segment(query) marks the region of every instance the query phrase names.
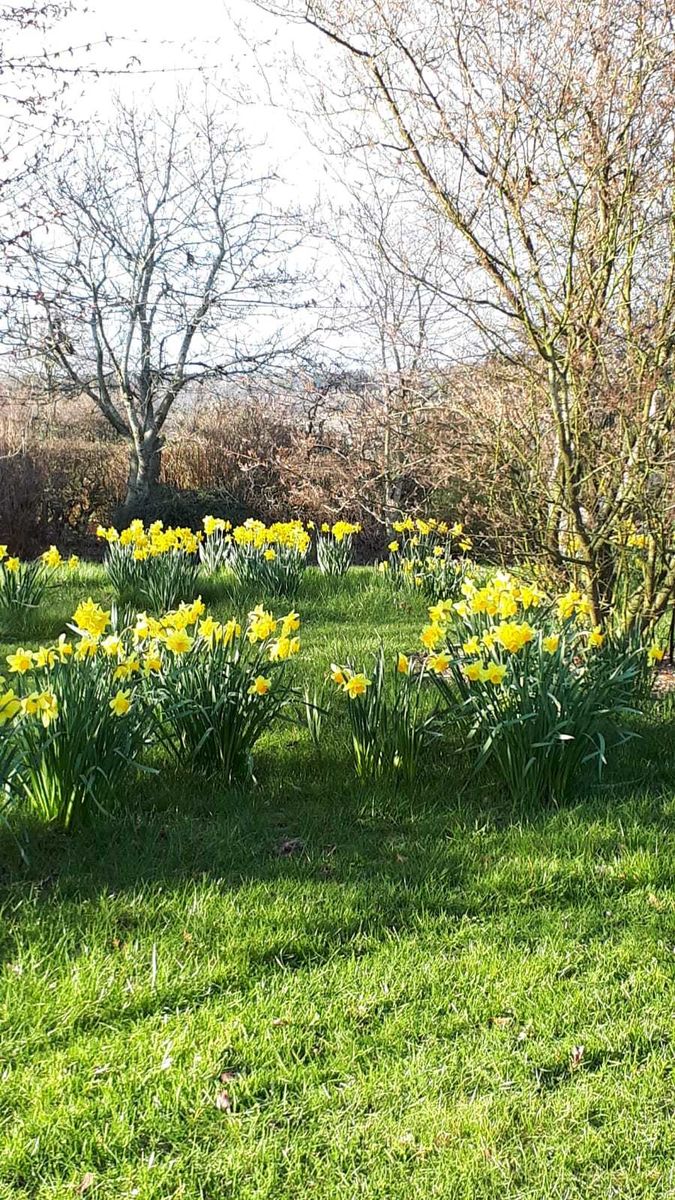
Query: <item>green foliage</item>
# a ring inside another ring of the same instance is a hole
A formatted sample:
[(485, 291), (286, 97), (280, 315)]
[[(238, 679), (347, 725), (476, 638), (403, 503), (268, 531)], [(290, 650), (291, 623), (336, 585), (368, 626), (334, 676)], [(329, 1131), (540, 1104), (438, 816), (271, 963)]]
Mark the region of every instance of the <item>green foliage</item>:
[(316, 536), (316, 546), (317, 562), (320, 572), (324, 575), (338, 578), (345, 574), (352, 564), (354, 555), (354, 535), (360, 531), (361, 526), (350, 522), (338, 521), (331, 528), (326, 524), (322, 525), (321, 529)]
[[(118, 716), (111, 710), (111, 699), (118, 690), (114, 682), (115, 664), (110, 660), (98, 658), (94, 660), (70, 659), (53, 663), (39, 672), (38, 682), (44, 691), (32, 694), (23, 678), (24, 713), (15, 718), (16, 738), (20, 767), (14, 779), (15, 789), (36, 816), (65, 829), (88, 822), (116, 808), (127, 776), (143, 746), (143, 717), (138, 703), (133, 701), (128, 711)], [(53, 702), (53, 715), (39, 703), (38, 696), (50, 697)]]
[(347, 705), (356, 773), (361, 779), (375, 780), (384, 778), (403, 779), (409, 784), (415, 779), (421, 760), (441, 732), (441, 719), (429, 688), (424, 668), (413, 672), (406, 657), (399, 654), (391, 672), (386, 670), (384, 649), (380, 648), (375, 657), (370, 677), (356, 671), (351, 664), (345, 667), (333, 667), (333, 679), (349, 698)]
[[(642, 651), (629, 652), (608, 642), (599, 650), (588, 649), (586, 636), (568, 626), (552, 652), (545, 650), (546, 636), (541, 630), (516, 653), (505, 652), (498, 643), (493, 646), (487, 663), (473, 664), (462, 655), (449, 662), (449, 675), (437, 674), (434, 678), (445, 700), (449, 722), (463, 731), (467, 746), (475, 746), (474, 770), (492, 766), (514, 800), (530, 802), (552, 799), (562, 801), (570, 796), (584, 768), (593, 764), (600, 779), (610, 750), (630, 735), (621, 725), (623, 717), (634, 712)], [(475, 668), (482, 672), (478, 677), (467, 677)]]
[[(26, 561), (18, 562), (12, 559), (5, 559), (0, 565), (0, 617), (16, 616), (38, 608), (44, 600), (52, 572), (41, 560)], [(7, 562), (16, 565), (15, 569), (8, 568)]]
[(195, 596), (199, 580), (200, 564), (197, 554), (178, 549), (171, 549), (156, 555), (137, 560), (134, 556), (134, 546), (113, 543), (108, 546), (104, 561), (104, 566), (115, 595), (122, 601), (134, 600), (156, 613), (177, 607), (179, 603), (189, 601)]
[(142, 564), (135, 560), (132, 546), (113, 542), (108, 544), (103, 561), (103, 567), (113, 592), (119, 599), (127, 598), (140, 593), (140, 588), (143, 576)]
[[(260, 737), (280, 717), (297, 695), (284, 678), (291, 640), (285, 632), (278, 635), (278, 623), (267, 614), (252, 613), (246, 632), (232, 618), (226, 625), (213, 628), (208, 635), (194, 638), (188, 650), (180, 655), (165, 655), (162, 669), (157, 677), (147, 680), (148, 706), (153, 715), (154, 729), (159, 742), (183, 764), (209, 775), (217, 774), (229, 785), (251, 779), (253, 772), (253, 750)], [(256, 637), (255, 631), (262, 617), (268, 618), (269, 633)], [(275, 657), (281, 644), (284, 658)]]
[(280, 545), (263, 549), (252, 544), (237, 545), (232, 544), (228, 564), (240, 589), (269, 597), (284, 596), (292, 598), (298, 594), (306, 569), (306, 552), (302, 552), (293, 546)]
[(146, 561), (144, 576), (139, 588), (138, 595), (140, 599), (152, 612), (160, 613), (177, 607), (179, 603), (189, 601), (194, 598), (198, 586), (200, 566), (198, 558), (181, 550), (173, 550)]
[(329, 711), (329, 703), (324, 684), (311, 688), (307, 685), (303, 688), (301, 714), (315, 750), (320, 751), (322, 743), (322, 733), (324, 726), (324, 719)]
[(9, 800), (9, 784), (17, 765), (16, 743), (3, 717), (3, 697), (0, 697), (0, 814), (5, 807)]
[(216, 519), (206, 517), (205, 521), (213, 522), (215, 527), (209, 526), (205, 531), (205, 535), (199, 546), (199, 557), (203, 570), (209, 575), (213, 575), (228, 565), (231, 539), (228, 535), (224, 522), (216, 524)]

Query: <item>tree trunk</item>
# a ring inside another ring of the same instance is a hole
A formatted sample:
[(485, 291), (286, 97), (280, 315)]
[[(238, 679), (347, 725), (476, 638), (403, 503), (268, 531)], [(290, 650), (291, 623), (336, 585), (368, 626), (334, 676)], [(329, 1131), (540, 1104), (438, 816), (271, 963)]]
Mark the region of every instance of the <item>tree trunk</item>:
[(120, 510), (120, 520), (126, 524), (136, 517), (144, 517), (159, 479), (163, 441), (156, 434), (146, 434), (141, 442), (132, 442), (130, 453), (126, 496)]

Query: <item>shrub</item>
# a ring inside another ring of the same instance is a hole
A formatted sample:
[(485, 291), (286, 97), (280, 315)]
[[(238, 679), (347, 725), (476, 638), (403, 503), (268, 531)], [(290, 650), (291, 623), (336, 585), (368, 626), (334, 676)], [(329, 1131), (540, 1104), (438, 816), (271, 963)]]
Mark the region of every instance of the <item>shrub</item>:
[(118, 599), (134, 599), (145, 604), (154, 612), (163, 612), (173, 608), (180, 602), (192, 599), (196, 591), (200, 565), (197, 553), (201, 536), (186, 528), (164, 527), (161, 521), (156, 521), (146, 529), (141, 520), (136, 520), (120, 533), (113, 527), (106, 529), (99, 527), (96, 534), (108, 543), (103, 565)]
[(460, 522), (451, 527), (445, 522), (430, 518), (414, 518), (408, 517), (393, 523), (394, 537), (388, 546), (388, 557), (380, 566), (395, 587), (419, 588), (432, 599), (436, 600), (454, 595), (457, 591), (467, 565), (462, 557), (472, 546), (471, 540), (465, 533)]
[(61, 567), (66, 566), (70, 569), (75, 569), (79, 563), (79, 559), (73, 554), (65, 564), (57, 547), (52, 546), (38, 560), (22, 561), (17, 557), (7, 555), (7, 548), (3, 544), (0, 548), (0, 613), (4, 616), (26, 615), (40, 606), (48, 588), (55, 581), (55, 574)]
[(20, 650), (8, 656), (8, 668), (19, 680), (18, 708), (13, 716), (12, 731), (20, 764), (12, 785), (37, 815), (66, 829), (86, 822), (119, 805), (128, 772), (144, 744), (142, 708), (132, 695), (132, 685), (124, 687), (121, 679), (130, 680), (131, 672), (120, 673), (119, 656), (102, 650), (101, 636), (107, 627), (109, 615), (88, 600), (75, 614), (79, 640), (74, 646), (63, 638), (55, 646), (42, 648), (35, 652)]

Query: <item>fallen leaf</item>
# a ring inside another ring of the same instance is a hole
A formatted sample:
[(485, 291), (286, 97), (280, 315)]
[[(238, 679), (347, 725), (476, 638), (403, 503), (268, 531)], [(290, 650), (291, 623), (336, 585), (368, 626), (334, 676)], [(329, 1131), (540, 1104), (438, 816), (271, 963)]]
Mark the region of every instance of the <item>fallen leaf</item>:
[(277, 847), (277, 854), (282, 857), (287, 857), (300, 852), (304, 849), (304, 842), (299, 838), (289, 838), (281, 841)]
[(570, 1069), (573, 1071), (580, 1067), (584, 1057), (584, 1052), (585, 1048), (582, 1044), (577, 1046), (573, 1047), (570, 1057)]
[(88, 1190), (95, 1182), (95, 1177), (93, 1173), (89, 1171), (84, 1174), (79, 1187), (80, 1194), (82, 1194)]
[(491, 1017), (491, 1022), (496, 1028), (503, 1029), (508, 1028), (513, 1023), (514, 1017), (507, 1015), (500, 1015)]
[(232, 1101), (228, 1091), (222, 1090), (217, 1093), (215, 1102), (216, 1108), (220, 1111), (228, 1113), (232, 1112)]

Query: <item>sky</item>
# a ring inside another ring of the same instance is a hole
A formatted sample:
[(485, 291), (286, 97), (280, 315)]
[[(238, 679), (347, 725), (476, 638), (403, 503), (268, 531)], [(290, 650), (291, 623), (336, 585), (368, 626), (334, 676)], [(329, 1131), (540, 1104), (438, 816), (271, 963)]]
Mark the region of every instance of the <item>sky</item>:
[[(203, 78), (224, 91), (243, 93), (244, 103), (238, 105), (238, 119), (258, 138), (265, 137), (282, 174), (292, 177), (296, 187), (310, 190), (319, 187), (326, 174), (324, 161), (301, 129), (302, 114), (297, 111), (284, 73), (294, 53), (313, 59), (330, 53), (319, 34), (305, 26), (283, 22), (263, 12), (249, 0), (125, 0), (78, 0), (78, 9), (45, 35), (21, 34), (21, 46), (24, 52), (47, 47), (50, 52), (61, 51), (60, 60), (68, 64), (73, 60), (97, 68), (125, 72), (96, 79), (86, 75), (71, 85), (69, 101), (77, 115), (101, 115), (110, 93), (119, 93), (123, 98), (169, 105), (177, 88), (199, 88)], [(71, 46), (76, 49), (72, 58), (67, 52)]]
[[(142, 108), (144, 104), (171, 108), (177, 89), (201, 91), (205, 80), (236, 108), (236, 119), (255, 143), (266, 142), (260, 151), (261, 173), (274, 169), (286, 182), (275, 201), (281, 209), (299, 207), (327, 212), (326, 202), (347, 205), (350, 199), (342, 181), (348, 179), (346, 163), (322, 152), (330, 143), (330, 134), (311, 114), (311, 88), (293, 65), (294, 56), (306, 62), (314, 75), (325, 78), (338, 69), (338, 52), (319, 34), (306, 25), (289, 23), (265, 13), (251, 0), (111, 0), (76, 0), (77, 10), (44, 34), (23, 33), (19, 51), (25, 54), (48, 52), (52, 62), (84, 66), (88, 70), (71, 81), (66, 97), (73, 117), (105, 121), (114, 93)], [(327, 240), (321, 247), (321, 271), (329, 280), (328, 305), (348, 303), (348, 287), (337, 253)], [(354, 342), (341, 336), (340, 350), (356, 361), (364, 355), (369, 330), (361, 328)], [(326, 344), (329, 352), (338, 347), (331, 337)], [(317, 255), (311, 243), (307, 253)], [(86, 72), (101, 70), (99, 77)]]

